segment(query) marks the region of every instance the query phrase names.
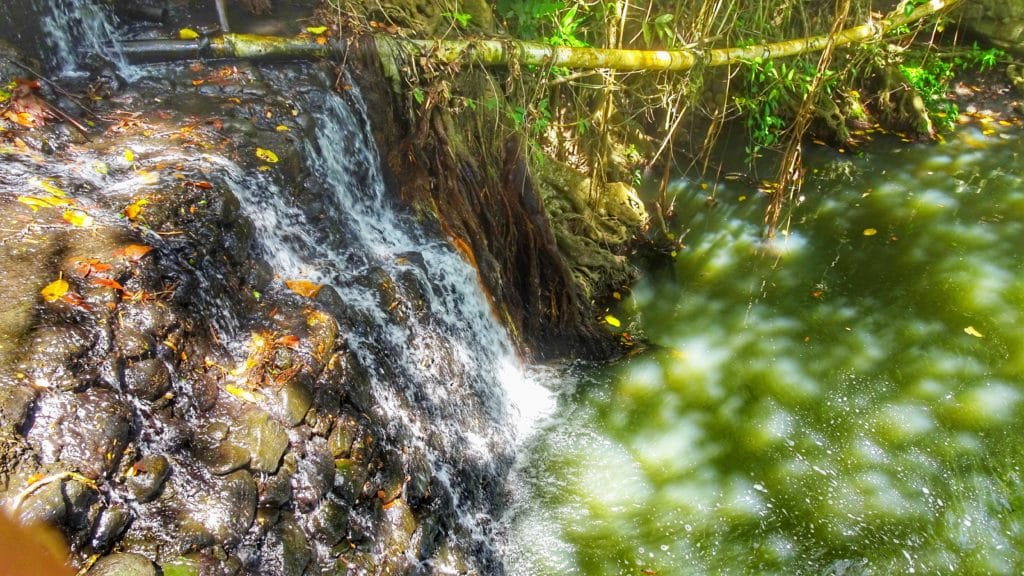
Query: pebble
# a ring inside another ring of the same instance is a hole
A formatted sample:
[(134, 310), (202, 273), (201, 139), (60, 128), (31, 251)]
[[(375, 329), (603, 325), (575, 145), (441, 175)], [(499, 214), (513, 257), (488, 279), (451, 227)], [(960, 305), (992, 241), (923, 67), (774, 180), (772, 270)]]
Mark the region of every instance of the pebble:
[(99, 559), (86, 574), (86, 576), (157, 576), (158, 573), (154, 564), (147, 557), (134, 553), (115, 553)]

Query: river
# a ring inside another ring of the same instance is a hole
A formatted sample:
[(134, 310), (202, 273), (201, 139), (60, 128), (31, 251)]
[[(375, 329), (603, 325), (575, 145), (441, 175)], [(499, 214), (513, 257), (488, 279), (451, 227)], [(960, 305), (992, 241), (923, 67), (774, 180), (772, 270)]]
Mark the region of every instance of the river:
[(776, 240), (763, 241), (764, 196), (736, 183), (676, 182), (685, 245), (669, 269), (648, 273), (618, 315), (630, 329), (642, 328), (653, 348), (615, 366), (577, 370), (567, 378), (554, 416), (541, 425), (518, 462), (514, 481), (521, 501), (511, 520), (510, 572), (521, 576), (621, 574), (1019, 574), (1024, 568), (1024, 429), (1020, 425), (1024, 384), (1024, 194), (1020, 131), (988, 121), (961, 128), (943, 144), (876, 143), (863, 155), (812, 152), (801, 198)]

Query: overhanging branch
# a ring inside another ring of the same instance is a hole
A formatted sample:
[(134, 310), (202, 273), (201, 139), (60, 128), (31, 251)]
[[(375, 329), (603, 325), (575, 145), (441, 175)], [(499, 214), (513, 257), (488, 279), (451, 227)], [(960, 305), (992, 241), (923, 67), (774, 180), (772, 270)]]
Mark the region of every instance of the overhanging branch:
[[(698, 65), (718, 66), (752, 60), (784, 57), (822, 50), (829, 44), (829, 35), (822, 35), (746, 47), (705, 50), (642, 50), (578, 48), (515, 40), (421, 40), (381, 34), (374, 37), (381, 50), (393, 52), (404, 51), (442, 63), (473, 62), (487, 66), (503, 66), (514, 60), (524, 65), (554, 66), (575, 69), (606, 69), (618, 71), (683, 71)], [(319, 58), (348, 51), (344, 43), (320, 44), (311, 39), (241, 34), (224, 34), (219, 36), (197, 40), (151, 40), (127, 42), (124, 47), (126, 57), (133, 62), (146, 62), (198, 58), (290, 59)], [(931, 0), (907, 14), (898, 14), (840, 31), (832, 38), (835, 46), (879, 39), (894, 29), (936, 14), (960, 4), (964, 0)]]

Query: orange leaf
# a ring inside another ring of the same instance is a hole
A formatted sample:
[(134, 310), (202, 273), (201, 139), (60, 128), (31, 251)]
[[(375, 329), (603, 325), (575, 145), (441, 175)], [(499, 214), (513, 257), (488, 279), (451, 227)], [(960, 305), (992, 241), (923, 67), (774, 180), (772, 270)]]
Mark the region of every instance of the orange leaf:
[(92, 284), (93, 284), (119, 290), (123, 292), (128, 292), (120, 283), (115, 280), (107, 278), (99, 277), (92, 277), (90, 280)]
[(58, 279), (50, 283), (41, 290), (41, 294), (46, 302), (54, 302), (64, 296), (68, 291), (70, 287), (67, 281), (66, 281), (61, 278)]
[(98, 259), (94, 258), (90, 258), (87, 260), (76, 260), (74, 269), (76, 273), (84, 278), (93, 273), (105, 272), (111, 269), (111, 265), (104, 263)]
[(138, 261), (152, 250), (151, 246), (131, 244), (115, 251), (115, 255), (124, 257), (133, 261)]
[(299, 344), (300, 340), (297, 336), (291, 335), (287, 335), (279, 338), (275, 341), (275, 344), (288, 347), (293, 347)]
[(91, 307), (87, 304), (81, 296), (76, 293), (72, 292), (68, 292), (62, 296), (61, 299), (70, 305), (78, 307), (91, 312)]
[(308, 280), (287, 280), (285, 283), (289, 289), (298, 294), (308, 298), (315, 298), (322, 286)]

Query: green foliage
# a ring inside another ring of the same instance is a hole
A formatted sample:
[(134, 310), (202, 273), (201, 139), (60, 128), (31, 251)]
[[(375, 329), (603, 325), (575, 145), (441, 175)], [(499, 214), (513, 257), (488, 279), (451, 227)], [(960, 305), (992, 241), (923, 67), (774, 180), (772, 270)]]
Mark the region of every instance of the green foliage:
[(642, 23), (641, 27), (644, 43), (649, 47), (660, 45), (670, 49), (676, 46), (676, 33), (673, 25), (674, 15), (670, 13), (664, 13), (651, 20), (646, 20)]
[(958, 112), (958, 106), (946, 97), (954, 74), (954, 65), (937, 58), (932, 58), (916, 65), (905, 64), (898, 66), (900, 70), (922, 99), (933, 123), (946, 131), (951, 130), (955, 125)]
[(452, 12), (443, 12), (442, 15), (451, 19), (454, 24), (461, 28), (467, 28), (472, 17), (470, 14), (461, 12), (454, 11)]
[(520, 38), (531, 40), (539, 40), (555, 45), (578, 47), (584, 47), (590, 45), (583, 37), (589, 18), (587, 4), (572, 2), (536, 0), (498, 0), (498, 12), (504, 17)]

